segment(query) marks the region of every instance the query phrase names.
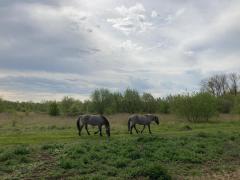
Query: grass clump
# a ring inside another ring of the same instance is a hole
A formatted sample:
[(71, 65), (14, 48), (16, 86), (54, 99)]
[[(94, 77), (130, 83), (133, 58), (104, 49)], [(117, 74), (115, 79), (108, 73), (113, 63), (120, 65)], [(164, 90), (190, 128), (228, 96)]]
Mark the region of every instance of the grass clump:
[(138, 168), (134, 169), (131, 173), (131, 177), (135, 178), (146, 177), (151, 180), (170, 180), (172, 179), (167, 170), (163, 168), (163, 167), (156, 163), (152, 163), (150, 164), (146, 164), (140, 168)]

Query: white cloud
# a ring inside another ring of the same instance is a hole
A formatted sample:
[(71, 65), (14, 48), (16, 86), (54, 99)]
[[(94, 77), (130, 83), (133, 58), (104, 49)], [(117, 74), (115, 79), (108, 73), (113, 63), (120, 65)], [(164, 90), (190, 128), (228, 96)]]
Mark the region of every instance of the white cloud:
[(124, 6), (116, 7), (115, 9), (120, 16), (121, 17), (113, 18), (109, 18), (108, 17), (107, 22), (111, 23), (114, 28), (119, 30), (123, 32), (124, 34), (128, 35), (131, 33), (135, 33), (144, 32), (152, 26), (152, 23), (146, 20), (146, 11), (143, 5), (138, 3), (137, 4), (133, 6), (128, 8)]
[(175, 16), (178, 17), (182, 15), (185, 11), (185, 9), (183, 8), (181, 9), (180, 9), (176, 12)]
[(135, 43), (134, 44), (131, 40), (127, 40), (125, 41), (120, 44), (120, 47), (122, 50), (126, 50), (131, 52), (134, 51), (138, 51), (142, 50), (142, 47)]
[(158, 16), (158, 13), (154, 10), (153, 12), (152, 10), (151, 17), (154, 18)]

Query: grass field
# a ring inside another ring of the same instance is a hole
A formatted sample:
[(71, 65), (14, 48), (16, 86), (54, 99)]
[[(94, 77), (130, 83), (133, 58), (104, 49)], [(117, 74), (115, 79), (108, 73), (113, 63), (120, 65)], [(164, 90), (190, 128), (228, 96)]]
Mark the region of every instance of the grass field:
[[(149, 136), (147, 128), (143, 134), (138, 134), (129, 135), (127, 131), (127, 120), (128, 114), (122, 114), (107, 116), (111, 124), (111, 135), (110, 139), (93, 134), (94, 128), (90, 127), (91, 136), (88, 136), (84, 129), (81, 137), (77, 136), (76, 124), (76, 117), (50, 117), (47, 115), (30, 113), (26, 114), (22, 113), (17, 113), (13, 114), (0, 114), (0, 175), (1, 179), (34, 179), (38, 178), (69, 179), (162, 179), (237, 179), (240, 175), (240, 116), (226, 115), (221, 115), (207, 123), (192, 124), (187, 122), (172, 115), (159, 115), (160, 119), (160, 125), (151, 125), (153, 134)], [(138, 129), (143, 128), (138, 125)]]

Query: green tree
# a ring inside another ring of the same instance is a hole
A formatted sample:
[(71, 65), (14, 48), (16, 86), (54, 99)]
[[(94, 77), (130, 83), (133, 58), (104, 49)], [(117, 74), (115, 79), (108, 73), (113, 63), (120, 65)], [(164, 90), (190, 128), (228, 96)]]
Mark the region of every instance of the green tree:
[(100, 114), (103, 114), (109, 106), (110, 105), (112, 104), (112, 95), (109, 90), (103, 88), (101, 89), (97, 89), (92, 93), (91, 97), (93, 105), (94, 111)]
[(141, 99), (139, 94), (138, 91), (131, 89), (126, 89), (126, 91), (124, 93), (124, 98), (123, 102), (124, 106), (124, 111), (129, 113), (133, 113), (138, 112), (141, 110)]
[(69, 115), (70, 114), (70, 110), (72, 106), (75, 102), (76, 101), (72, 98), (67, 96), (63, 98), (61, 102), (61, 111), (63, 114), (64, 115)]
[(156, 101), (153, 96), (149, 93), (143, 93), (142, 97), (143, 107), (142, 105), (143, 109), (143, 112), (150, 113), (155, 113), (156, 111), (156, 107), (157, 107), (156, 105)]
[(75, 101), (71, 106), (69, 110), (69, 113), (68, 114), (72, 116), (75, 116), (83, 113), (82, 112), (83, 105), (81, 101), (75, 100)]
[(48, 110), (49, 114), (49, 115), (54, 116), (56, 116), (60, 114), (60, 111), (58, 105), (56, 101), (52, 102), (49, 104), (49, 112)]
[(157, 112), (166, 114), (170, 113), (170, 105), (168, 99), (168, 98), (163, 99), (159, 98), (156, 99)]
[(112, 101), (113, 101), (112, 103), (113, 113), (118, 113), (123, 112), (123, 95), (119, 92), (114, 92), (112, 95)]

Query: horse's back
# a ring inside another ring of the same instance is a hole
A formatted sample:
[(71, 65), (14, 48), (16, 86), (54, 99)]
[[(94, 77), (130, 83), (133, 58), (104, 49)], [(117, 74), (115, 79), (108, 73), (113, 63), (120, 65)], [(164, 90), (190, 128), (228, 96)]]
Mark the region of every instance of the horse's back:
[(146, 116), (142, 115), (133, 115), (131, 116), (130, 116), (133, 122), (138, 124), (145, 125), (150, 123), (150, 121)]
[(88, 124), (95, 125), (95, 126), (98, 125), (103, 125), (104, 123), (104, 118), (103, 120), (102, 116), (97, 115), (93, 115), (91, 116), (90, 116), (88, 120)]

